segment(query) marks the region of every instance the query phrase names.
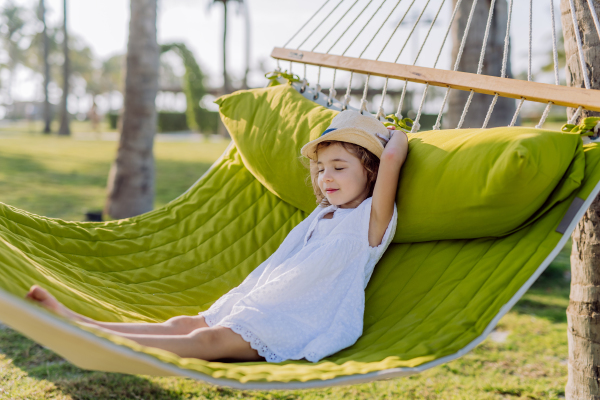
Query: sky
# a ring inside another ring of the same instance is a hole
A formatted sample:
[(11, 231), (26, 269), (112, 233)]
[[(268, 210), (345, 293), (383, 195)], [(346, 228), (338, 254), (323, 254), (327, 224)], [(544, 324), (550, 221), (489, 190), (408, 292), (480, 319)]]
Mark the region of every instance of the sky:
[[(209, 77), (208, 86), (221, 86), (223, 8), (219, 3), (211, 6), (212, 0), (159, 0), (157, 29), (159, 43), (184, 42), (194, 53), (202, 68)], [(251, 64), (250, 85), (265, 86), (264, 72), (275, 68), (276, 62), (269, 57), (274, 46), (281, 46), (324, 4), (326, 0), (245, 0), (250, 13), (250, 56)], [(99, 59), (126, 52), (129, 17), (129, 0), (81, 1), (68, 0), (68, 23), (70, 32), (79, 36), (88, 44)], [(381, 4), (380, 0), (345, 0), (320, 27), (319, 23), (340, 0), (330, 0), (312, 23), (304, 28), (290, 46), (295, 46), (315, 28), (315, 33), (301, 48), (310, 51), (327, 32), (332, 31), (315, 50), (324, 53), (365, 6), (365, 11), (332, 50), (333, 54), (342, 54), (351, 40)], [(441, 11), (424, 50), (419, 58), (418, 65), (432, 66), (443, 38), (452, 10), (452, 0), (430, 0), (429, 6), (413, 38), (407, 42), (399, 62), (411, 64), (418, 49), (416, 37), (421, 40), (425, 37), (430, 23), (441, 5)], [(361, 35), (349, 49), (347, 55), (357, 57), (380, 26), (381, 30), (363, 56), (374, 59), (408, 7), (410, 0), (403, 0), (392, 14), (396, 0), (387, 0)], [(240, 79), (245, 69), (245, 50), (246, 32), (244, 20), (235, 3), (229, 6), (228, 57), (228, 70), (234, 79)], [(550, 0), (533, 0), (533, 26), (534, 72), (548, 60), (547, 54), (551, 49)], [(515, 0), (511, 33), (513, 75), (527, 71), (528, 2)], [(392, 61), (404, 42), (419, 13), (412, 10), (390, 42), (381, 58), (385, 61)], [(20, 75), (15, 99), (24, 99), (39, 96), (39, 85), (25, 73)], [(56, 25), (62, 22), (62, 0), (47, 0), (49, 22)], [(450, 39), (439, 57), (438, 67), (450, 68)], [(323, 70), (320, 79), (323, 87), (330, 85), (334, 72)], [(318, 68), (308, 67), (309, 82), (314, 83), (318, 78)], [(356, 1), (356, 5), (336, 27), (334, 17), (341, 15)], [(348, 76), (341, 72), (337, 77), (338, 87), (346, 84)], [(373, 87), (383, 87), (383, 79), (372, 79)], [(16, 0), (19, 4), (32, 5), (37, 0)], [(427, 0), (417, 0), (414, 8), (421, 9)], [(174, 60), (175, 70), (182, 73), (182, 65)], [(302, 66), (294, 65), (294, 72), (303, 74)], [(558, 1), (555, 0), (556, 18), (559, 18)], [(382, 26), (383, 19), (391, 14), (389, 20)], [(290, 68), (287, 62), (281, 64), (284, 69)], [(552, 82), (552, 75), (542, 79)], [(561, 22), (556, 20), (558, 31)], [(1, 7), (7, 0), (0, 0)], [(393, 82), (392, 87), (401, 83)]]

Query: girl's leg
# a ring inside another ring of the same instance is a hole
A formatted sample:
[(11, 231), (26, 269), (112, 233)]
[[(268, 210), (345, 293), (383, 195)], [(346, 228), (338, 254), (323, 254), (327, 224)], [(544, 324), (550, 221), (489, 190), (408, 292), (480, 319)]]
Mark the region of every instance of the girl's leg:
[(198, 329), (186, 335), (150, 335), (121, 333), (109, 332), (131, 340), (145, 346), (158, 348), (169, 351), (185, 358), (196, 358), (204, 360), (211, 361), (228, 358), (243, 361), (260, 361), (264, 360), (240, 335), (235, 333), (231, 329), (220, 326), (216, 326), (208, 328)]
[(123, 333), (153, 335), (151, 334), (166, 335), (186, 335), (198, 329), (208, 327), (202, 316), (180, 316), (172, 318), (162, 323), (110, 323), (97, 321), (79, 314), (69, 309), (60, 302), (46, 290), (36, 285), (33, 285), (26, 297), (37, 302), (44, 307), (54, 312), (67, 318), (113, 331)]

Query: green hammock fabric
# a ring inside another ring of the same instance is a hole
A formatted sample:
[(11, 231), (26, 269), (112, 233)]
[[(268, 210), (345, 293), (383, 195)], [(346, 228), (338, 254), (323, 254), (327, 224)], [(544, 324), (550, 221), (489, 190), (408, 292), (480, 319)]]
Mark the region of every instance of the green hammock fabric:
[[(42, 217), (0, 203), (0, 320), (82, 367), (115, 372), (188, 376), (217, 384), (242, 388), (304, 388), (366, 381), (415, 373), (458, 357), (478, 344), (531, 284), (563, 246), (579, 218), (600, 189), (600, 145), (593, 143), (584, 146), (585, 174), (580, 186), (564, 200), (557, 202), (532, 223), (504, 237), (392, 244), (378, 265), (367, 288), (364, 333), (355, 345), (314, 364), (302, 361), (280, 363), (224, 363), (180, 358), (161, 350), (145, 348), (127, 340), (75, 326), (21, 299), (32, 284), (42, 284), (74, 311), (104, 321), (161, 321), (177, 315), (193, 315), (208, 308), (216, 299), (238, 284), (276, 249), (290, 230), (308, 214), (271, 193), (246, 167), (234, 144), (189, 191), (164, 207), (138, 217), (102, 223), (69, 222)], [(571, 205), (576, 204), (568, 229), (556, 231)]]

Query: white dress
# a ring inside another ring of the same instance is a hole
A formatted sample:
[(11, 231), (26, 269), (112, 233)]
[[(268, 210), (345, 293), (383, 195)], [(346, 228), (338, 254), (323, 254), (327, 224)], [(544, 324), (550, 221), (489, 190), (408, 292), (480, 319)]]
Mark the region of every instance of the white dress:
[[(365, 296), (364, 291), (375, 266), (389, 245), (395, 233), (397, 220), (397, 210), (394, 204), (394, 213), (380, 245), (374, 248), (369, 245), (368, 234), (372, 197), (368, 197), (355, 209), (341, 209), (334, 205), (326, 207), (319, 206), (304, 220), (293, 229), (274, 253), (251, 273), (241, 284), (220, 298), (206, 311), (200, 313), (210, 327), (217, 325), (227, 327), (239, 334), (269, 362), (304, 359), (315, 362), (355, 343), (362, 333)], [(321, 218), (332, 211), (334, 215), (332, 219)]]

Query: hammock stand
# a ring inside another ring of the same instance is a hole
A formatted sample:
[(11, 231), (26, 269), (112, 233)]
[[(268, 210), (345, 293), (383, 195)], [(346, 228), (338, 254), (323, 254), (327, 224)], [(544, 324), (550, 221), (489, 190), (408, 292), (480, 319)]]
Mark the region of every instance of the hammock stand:
[[(482, 342), (496, 325), (541, 274), (564, 246), (578, 222), (600, 190), (599, 151), (593, 152), (596, 139), (590, 139), (594, 162), (578, 195), (550, 212), (545, 224), (552, 228), (539, 228), (539, 224), (522, 234), (536, 237), (536, 229), (542, 229), (548, 237), (539, 239), (539, 249), (531, 254), (541, 261), (526, 274), (517, 290), (510, 294), (476, 334), (471, 333), (468, 342), (449, 354), (427, 357), (399, 366), (391, 356), (374, 360), (362, 350), (363, 362), (352, 361), (351, 349), (344, 350), (333, 358), (316, 364), (297, 362), (275, 365), (256, 363), (224, 364), (181, 359), (167, 352), (150, 349), (89, 329), (77, 326), (30, 304), (18, 296), (32, 281), (43, 278), (59, 287), (73, 285), (76, 289), (74, 304), (82, 299), (91, 304), (98, 302), (97, 316), (115, 319), (114, 313), (121, 305), (110, 308), (111, 296), (104, 296), (88, 281), (103, 278), (108, 292), (120, 283), (109, 272), (66, 268), (65, 272), (52, 269), (53, 265), (80, 256), (72, 252), (54, 253), (63, 238), (67, 242), (83, 241), (78, 235), (89, 239), (85, 244), (92, 253), (101, 245), (100, 230), (119, 232), (120, 226), (136, 225), (142, 231), (161, 221), (176, 221), (178, 210), (201, 198), (205, 190), (211, 197), (215, 179), (253, 188), (256, 199), (288, 216), (288, 220), (280, 223), (289, 230), (304, 217), (299, 212), (278, 199), (257, 183), (243, 167), (233, 143), (203, 177), (187, 192), (165, 207), (142, 216), (103, 225), (72, 223), (37, 216), (0, 204), (0, 274), (7, 274), (0, 286), (0, 320), (83, 368), (114, 372), (156, 375), (177, 375), (201, 380), (212, 384), (242, 389), (306, 389), (360, 383), (415, 374), (460, 357)], [(509, 15), (501, 78), (481, 75), (487, 39), (493, 15), (494, 0), (491, 5), (477, 75), (457, 71), (477, 1), (474, 0), (454, 69), (449, 71), (435, 68), (462, 0), (458, 0), (433, 68), (417, 66), (417, 61), (446, 0), (442, 0), (436, 15), (412, 65), (396, 63), (430, 3), (427, 1), (393, 64), (378, 60), (414, 4), (413, 0), (375, 61), (361, 58), (381, 29), (373, 37), (358, 58), (344, 55), (387, 1), (383, 1), (341, 55), (328, 54), (374, 1), (367, 4), (326, 53), (313, 52), (359, 2), (355, 0), (337, 22), (326, 22), (346, 0), (340, 0), (296, 48), (274, 48), (272, 56), (278, 60), (290, 62), (290, 73), (294, 62), (303, 64), (305, 77), (293, 86), (307, 98), (332, 109), (352, 108), (350, 93), (353, 74), (366, 74), (365, 90), (358, 110), (370, 114), (366, 97), (370, 76), (386, 77), (381, 102), (375, 117), (384, 118), (383, 106), (389, 79), (399, 79), (405, 83), (396, 117), (400, 118), (408, 82), (424, 84), (425, 88), (413, 128), (414, 133), (420, 129), (419, 121), (429, 86), (447, 87), (447, 91), (434, 129), (438, 129), (450, 89), (468, 91), (470, 95), (457, 128), (461, 127), (474, 93), (495, 95), (483, 127), (486, 127), (498, 96), (521, 99), (511, 125), (515, 123), (524, 100), (548, 104), (538, 126), (543, 125), (553, 103), (578, 109), (570, 122), (574, 122), (583, 109), (600, 111), (600, 92), (589, 88), (589, 77), (585, 89), (558, 86), (558, 68), (555, 63), (556, 85), (531, 82), (531, 57), (528, 82), (506, 79), (506, 65), (513, 0), (509, 0)], [(336, 100), (335, 79), (337, 70), (351, 71), (346, 95), (342, 101)], [(125, 316), (129, 320), (158, 320), (163, 314), (145, 314), (145, 304), (134, 305)], [(320, 79), (322, 68), (333, 68), (333, 81), (328, 97), (321, 93)], [(20, 248), (19, 239), (24, 231), (29, 237), (44, 236), (43, 247), (47, 249), (48, 256), (41, 255), (41, 250), (28, 242)], [(325, 36), (310, 50), (300, 49), (320, 26), (331, 27)], [(317, 84), (309, 87), (306, 75), (307, 65), (318, 66)], [(328, 0), (290, 40), (294, 39), (332, 0)], [(124, 303), (138, 290), (136, 285), (124, 294)], [(583, 57), (577, 22), (574, 18), (581, 60)], [(384, 25), (403, 0), (399, 0), (384, 21)], [(399, 245), (394, 251), (409, 251), (409, 246)], [(381, 284), (375, 275), (370, 286)], [(226, 175), (230, 169), (237, 171), (235, 176)], [(147, 299), (158, 293), (144, 293)], [(77, 276), (83, 276), (86, 280), (78, 283)], [(103, 253), (93, 253), (95, 258), (103, 257)], [(21, 268), (30, 267), (30, 272), (23, 272)], [(254, 194), (244, 192), (243, 196), (250, 197)], [(554, 25), (554, 9), (551, 3), (552, 16)], [(489, 245), (502, 245), (500, 240)], [(286, 235), (280, 232), (277, 241)], [(474, 241), (465, 241), (465, 248)], [(194, 314), (189, 308), (182, 312)], [(530, 34), (532, 10), (530, 6)], [(412, 246), (424, 248), (426, 244)]]

